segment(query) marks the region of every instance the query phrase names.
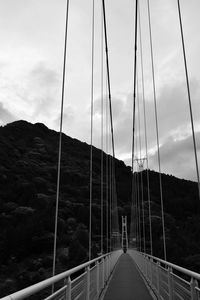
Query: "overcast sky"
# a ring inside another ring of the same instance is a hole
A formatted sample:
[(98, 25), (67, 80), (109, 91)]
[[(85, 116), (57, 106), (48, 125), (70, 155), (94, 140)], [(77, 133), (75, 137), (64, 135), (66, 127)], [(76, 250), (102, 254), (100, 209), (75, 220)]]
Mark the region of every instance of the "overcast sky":
[[(2, 125), (15, 120), (22, 119), (32, 122), (44, 122), (48, 127), (58, 130), (60, 105), (65, 17), (66, 0), (0, 0), (0, 121)], [(150, 0), (152, 19), (152, 30), (154, 50), (156, 89), (157, 93), (161, 162), (161, 171), (183, 178), (196, 180), (186, 86), (176, 0)], [(135, 0), (108, 0), (106, 5), (112, 99), (116, 151), (117, 157), (124, 160), (128, 165), (131, 155), (131, 142), (133, 86), (134, 16)], [(90, 95), (91, 73), (91, 22), (92, 0), (70, 0), (67, 60), (65, 106), (64, 119), (64, 132), (68, 135), (90, 143)], [(200, 43), (200, 4), (199, 0), (180, 0), (182, 12), (193, 108), (197, 141), (199, 147), (200, 133), (199, 113), (200, 109), (200, 65), (199, 61)], [(156, 142), (150, 58), (146, 0), (140, 0), (144, 67), (146, 107), (147, 111), (148, 145), (150, 156), (150, 168), (157, 170)], [(100, 72), (101, 44), (101, 1), (95, 0), (95, 57), (94, 90), (95, 97), (94, 140), (96, 146), (100, 147), (100, 119), (101, 76)], [(141, 117), (140, 121), (142, 156), (144, 155), (144, 121), (142, 115), (141, 74), (140, 69), (138, 75), (140, 110)]]

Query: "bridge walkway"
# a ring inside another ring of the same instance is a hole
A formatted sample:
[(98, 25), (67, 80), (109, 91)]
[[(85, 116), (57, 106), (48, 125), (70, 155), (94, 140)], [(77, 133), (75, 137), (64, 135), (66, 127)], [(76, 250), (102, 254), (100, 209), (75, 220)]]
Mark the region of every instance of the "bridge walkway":
[(151, 300), (153, 299), (138, 270), (131, 257), (127, 253), (121, 255), (114, 271), (113, 275), (109, 284), (103, 300)]

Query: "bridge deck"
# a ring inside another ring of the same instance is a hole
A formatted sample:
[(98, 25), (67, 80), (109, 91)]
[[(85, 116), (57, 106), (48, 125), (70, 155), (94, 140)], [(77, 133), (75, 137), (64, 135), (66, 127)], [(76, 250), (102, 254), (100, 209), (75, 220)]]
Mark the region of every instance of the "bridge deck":
[(114, 273), (104, 297), (104, 300), (152, 300), (153, 298), (151, 297), (149, 292), (135, 265), (131, 257), (127, 254), (122, 254), (119, 260), (115, 269)]

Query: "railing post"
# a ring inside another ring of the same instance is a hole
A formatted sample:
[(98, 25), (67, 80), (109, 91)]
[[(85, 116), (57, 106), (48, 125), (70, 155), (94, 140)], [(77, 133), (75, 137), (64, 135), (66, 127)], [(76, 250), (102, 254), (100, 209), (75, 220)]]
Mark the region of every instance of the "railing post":
[(143, 275), (145, 275), (145, 268), (146, 270), (145, 265), (146, 265), (145, 260), (146, 256), (145, 258), (145, 254), (143, 255), (142, 256), (142, 261), (143, 271)]
[(66, 289), (65, 292), (65, 300), (71, 300), (71, 278), (69, 277), (66, 279), (65, 280)]
[(145, 278), (149, 277), (147, 276), (148, 274), (148, 257), (146, 256), (144, 257), (145, 263)]
[(111, 271), (111, 254), (109, 254), (108, 259), (108, 279), (110, 277)]
[(99, 263), (97, 260), (96, 265), (96, 270), (97, 274), (96, 272), (97, 277), (96, 275), (97, 280), (96, 278), (97, 282), (96, 286), (97, 288), (97, 299), (99, 297), (100, 289), (100, 277), (99, 270), (100, 272)]
[(106, 273), (105, 271), (106, 277), (106, 282), (108, 279), (108, 258), (106, 255), (105, 260), (105, 267)]
[(173, 280), (172, 275), (173, 277), (172, 273), (173, 273), (172, 267), (169, 266), (168, 269), (168, 281), (169, 295), (169, 300), (173, 300)]
[(191, 279), (190, 285), (191, 291), (191, 300), (198, 300), (196, 287), (198, 287), (198, 283), (196, 279), (192, 278)]
[(112, 271), (114, 266), (114, 262), (115, 258), (114, 258), (112, 253), (111, 252), (110, 259), (110, 274)]
[(157, 289), (159, 297), (160, 297), (161, 290), (160, 287), (161, 287), (160, 282), (160, 262), (157, 262), (156, 264), (157, 268), (156, 266), (157, 272)]
[(103, 258), (102, 261), (102, 276), (103, 288), (105, 285), (105, 258)]
[(150, 263), (150, 258), (147, 258), (147, 278), (150, 283), (151, 272)]
[(90, 300), (90, 269), (89, 265), (86, 269), (86, 273), (87, 271), (86, 276), (86, 300)]
[(150, 282), (152, 286), (153, 282), (153, 272), (152, 268), (153, 262), (152, 258), (150, 258)]

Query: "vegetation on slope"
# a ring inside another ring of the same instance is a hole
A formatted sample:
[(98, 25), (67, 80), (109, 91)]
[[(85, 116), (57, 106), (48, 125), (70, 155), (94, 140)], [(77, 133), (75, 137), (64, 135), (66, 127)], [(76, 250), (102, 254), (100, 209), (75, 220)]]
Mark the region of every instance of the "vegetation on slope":
[[(1, 267), (0, 276), (0, 296), (10, 293), (41, 280), (51, 274), (53, 245), (57, 172), (58, 146), (58, 133), (39, 123), (33, 124), (23, 121), (18, 121), (0, 128), (0, 260)], [(71, 138), (63, 134), (62, 160), (58, 228), (57, 272), (67, 269), (86, 260), (88, 256), (89, 187), (89, 170), (90, 148), (87, 144)], [(194, 270), (199, 271), (200, 258), (198, 255), (200, 247), (200, 243), (198, 238), (200, 229), (200, 205), (197, 199), (197, 187), (195, 183), (163, 174), (163, 187), (167, 242), (168, 260), (175, 262)], [(92, 219), (93, 227), (93, 254), (96, 255), (99, 251), (100, 215), (100, 185), (101, 153), (99, 149), (94, 148), (93, 157), (93, 215)], [(118, 201), (120, 215), (127, 215), (130, 221), (131, 175), (131, 169), (121, 161), (115, 160)], [(160, 203), (158, 177), (156, 172), (150, 171), (151, 204), (152, 208), (153, 240), (154, 255), (162, 256), (162, 234), (160, 220)], [(146, 175), (143, 171), (144, 189), (146, 234), (148, 245), (148, 211)], [(106, 154), (104, 154), (104, 165), (106, 161)], [(104, 191), (106, 186), (104, 181)]]

